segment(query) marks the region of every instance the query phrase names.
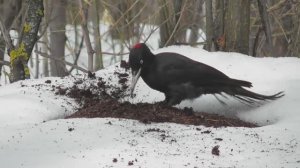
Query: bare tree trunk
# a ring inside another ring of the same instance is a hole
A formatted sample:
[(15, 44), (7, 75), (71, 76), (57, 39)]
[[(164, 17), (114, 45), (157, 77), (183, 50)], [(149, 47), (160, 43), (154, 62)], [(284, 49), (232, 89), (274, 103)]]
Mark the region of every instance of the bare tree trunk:
[[(3, 36), (1, 34), (0, 39), (0, 61), (4, 61), (4, 55), (6, 46), (5, 43)], [(0, 62), (0, 76), (1, 78), (2, 70), (2, 66), (3, 66)]]
[(250, 0), (239, 0), (241, 1), (240, 16), (241, 14), (240, 20), (240, 24), (239, 39), (240, 43), (239, 48), (239, 52), (244, 54), (249, 55), (249, 47), (250, 29)]
[[(48, 1), (52, 1), (50, 0), (44, 0), (44, 8), (45, 13), (44, 20), (44, 26), (40, 29), (45, 31), (45, 32), (42, 37), (41, 40), (43, 43), (41, 45), (41, 52), (49, 54), (48, 49), (49, 44), (48, 33), (48, 28), (47, 24), (49, 23), (49, 8)], [(43, 59), (42, 57), (42, 73), (43, 77), (49, 77), (49, 59), (44, 57)]]
[(175, 19), (175, 23), (179, 22), (180, 15), (182, 6), (182, 2), (183, 4), (182, 0), (174, 0), (173, 3), (174, 3), (174, 7)]
[[(38, 53), (34, 54), (36, 55), (35, 60), (35, 73), (34, 76), (35, 74), (34, 78), (37, 79), (39, 78), (39, 54)], [(36, 50), (39, 50), (38, 45), (37, 43), (35, 46)]]
[(161, 22), (160, 31), (160, 47), (168, 46), (183, 42), (184, 43), (186, 43), (186, 34), (187, 26), (182, 24), (182, 21), (184, 10), (187, 4), (187, 1), (179, 0), (174, 0), (172, 5), (171, 3), (172, 1), (165, 0), (161, 0), (160, 3), (161, 8), (160, 11), (160, 24)]
[(32, 52), (34, 46), (37, 40), (37, 35), (42, 18), (44, 15), (43, 1), (41, 0), (29, 0), (25, 2), (27, 2), (28, 8), (25, 18), (25, 21), (22, 27), (22, 30), (20, 38), (16, 47), (12, 44), (9, 38), (10, 38), (8, 32), (4, 30), (3, 25), (1, 25), (1, 28), (3, 33), (6, 37), (5, 36), (7, 46), (10, 48), (8, 48), (10, 59), (10, 66), (11, 72), (10, 81), (13, 82), (20, 80), (26, 79), (30, 78), (30, 73), (27, 64)]
[(272, 37), (272, 33), (271, 29), (270, 20), (267, 10), (267, 1), (265, 0), (257, 0), (258, 3), (258, 7), (261, 20), (262, 24), (262, 28), (265, 34), (267, 43), (268, 45), (269, 51), (271, 51), (271, 55), (273, 55), (273, 50)]
[(160, 28), (160, 42), (159, 46), (161, 47), (168, 46), (174, 44), (175, 44), (175, 39), (173, 35), (172, 37), (172, 31), (174, 30), (175, 26), (175, 25), (173, 22), (173, 16), (169, 6), (167, 0), (159, 0), (159, 3), (161, 7), (160, 12), (160, 23), (162, 23), (161, 27)]
[(215, 44), (215, 47), (216, 51), (224, 51), (225, 45), (224, 28), (224, 22), (225, 8), (225, 4), (224, 0), (219, 0), (215, 1), (215, 7), (214, 24), (214, 31), (213, 44)]
[(249, 15), (250, 7), (250, 0), (228, 0), (227, 3), (225, 18), (224, 32), (226, 41), (225, 44), (225, 51), (233, 52), (237, 52), (249, 55), (249, 31), (250, 27), (248, 27), (250, 24), (250, 13)]
[(93, 9), (93, 17), (94, 19), (93, 24), (94, 34), (95, 50), (96, 54), (95, 59), (95, 63), (94, 70), (96, 71), (102, 69), (103, 69), (103, 64), (102, 51), (101, 41), (100, 30), (100, 25), (99, 8), (99, 4), (97, 0), (94, 0), (94, 5), (95, 5)]
[(296, 6), (294, 10), (295, 14), (292, 19), (293, 19), (293, 27), (291, 41), (289, 48), (289, 52), (291, 56), (293, 56), (300, 57), (300, 6)]
[(203, 19), (201, 18), (202, 14), (202, 6), (204, 2), (203, 0), (196, 0), (194, 5), (192, 22), (190, 26), (191, 32), (189, 38), (189, 42), (192, 46), (195, 45), (199, 37), (199, 30), (201, 26), (201, 25), (205, 25), (203, 23)]
[(206, 42), (205, 49), (209, 51), (212, 51), (212, 45), (213, 47), (212, 40), (214, 36), (213, 33), (214, 28), (213, 30), (213, 19), (212, 6), (212, 2), (211, 0), (207, 0), (205, 1), (206, 17)]
[(173, 32), (175, 33), (172, 33), (175, 38), (176, 43), (184, 42), (185, 44), (186, 40), (186, 34), (187, 26), (182, 24), (182, 16), (184, 13), (184, 8), (186, 5), (187, 1), (183, 2), (183, 0), (174, 0), (173, 3), (174, 8), (175, 22), (175, 26)]
[(216, 3), (215, 16), (214, 23), (215, 37), (213, 38), (217, 37), (217, 38), (222, 36), (224, 33), (224, 13), (225, 15), (224, 6), (225, 8), (224, 0), (217, 0)]
[[(49, 22), (50, 32), (50, 52), (51, 57), (57, 58), (63, 60), (64, 60), (65, 52), (65, 47), (66, 37), (65, 33), (66, 19), (66, 9), (67, 1), (63, 0), (51, 0), (49, 5), (51, 10), (50, 23)], [(67, 72), (66, 67), (64, 63), (59, 61), (51, 60), (50, 63), (51, 76), (57, 76), (62, 77), (67, 75)]]
[[(49, 42), (48, 38), (48, 34), (46, 31), (44, 35), (43, 34), (42, 40), (44, 43), (43, 45), (42, 43), (41, 52), (46, 53), (48, 53), (48, 46)], [(49, 77), (49, 60), (50, 59), (46, 58), (41, 59), (43, 60), (43, 68), (42, 72), (44, 77)]]
[(80, 8), (80, 13), (82, 18), (81, 25), (85, 42), (86, 48), (87, 46), (88, 58), (88, 71), (93, 72), (93, 56), (95, 52), (92, 47), (89, 35), (89, 31), (87, 25), (87, 20), (88, 4), (83, 4), (86, 3), (81, 0), (79, 0)]
[[(17, 17), (19, 14), (21, 10), (22, 6), (22, 0), (12, 0), (8, 1), (2, 1), (0, 4), (0, 18), (4, 23), (5, 28), (9, 31), (14, 21), (16, 22)], [(0, 61), (4, 61), (4, 56), (6, 45), (6, 44), (3, 36), (1, 32), (0, 39)], [(0, 62), (0, 78), (1, 76), (2, 68), (2, 64)], [(17, 24), (20, 24), (18, 21)]]

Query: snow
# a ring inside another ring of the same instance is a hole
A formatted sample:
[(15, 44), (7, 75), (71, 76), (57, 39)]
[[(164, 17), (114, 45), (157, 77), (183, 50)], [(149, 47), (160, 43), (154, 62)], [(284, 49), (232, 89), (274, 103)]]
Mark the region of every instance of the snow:
[[(63, 78), (44, 78), (36, 80), (27, 80), (0, 87), (0, 155), (0, 167), (10, 168), (21, 167), (33, 168), (62, 167), (66, 168), (83, 167), (173, 167), (300, 167), (300, 115), (299, 111), (300, 93), (300, 59), (291, 57), (279, 58), (255, 58), (236, 53), (230, 53), (216, 52), (210, 53), (202, 49), (182, 46), (172, 46), (154, 51), (155, 53), (170, 51), (179, 53), (212, 66), (222, 71), (230, 77), (251, 81), (254, 87), (250, 90), (264, 94), (273, 94), (280, 91), (285, 91), (285, 96), (275, 101), (266, 103), (258, 107), (250, 107), (230, 98), (224, 100), (228, 105), (222, 106), (213, 96), (206, 95), (191, 101), (185, 101), (176, 107), (181, 108), (186, 106), (191, 107), (196, 111), (200, 111), (238, 117), (243, 120), (258, 123), (262, 127), (254, 128), (209, 128), (201, 126), (195, 126), (170, 123), (159, 123), (145, 124), (132, 120), (106, 118), (86, 119), (61, 119), (65, 116), (71, 114), (78, 105), (71, 99), (64, 96), (55, 95), (51, 85), (58, 85), (64, 87), (72, 86), (75, 79), (71, 77)], [(140, 79), (134, 92), (138, 95), (133, 99), (129, 98), (123, 99), (133, 102), (154, 102), (164, 100), (164, 95), (151, 89)], [(118, 80), (112, 75), (117, 66), (111, 66), (95, 73), (105, 79), (111, 78), (116, 86)], [(216, 145), (220, 146), (220, 156), (212, 155), (211, 150)], [(159, 128), (159, 132), (148, 131), (155, 128)], [(52, 80), (51, 84), (44, 83), (47, 80)], [(129, 166), (130, 161), (133, 165)]]
[[(70, 86), (72, 80), (67, 81), (63, 81), (53, 77), (51, 79), (50, 77), (37, 80), (27, 80), (0, 87), (0, 104), (2, 108), (0, 112), (0, 126), (5, 125), (16, 125), (28, 123), (36, 123), (61, 118), (72, 113), (78, 105), (74, 103), (76, 102), (68, 97), (55, 96), (53, 91), (51, 91), (52, 86), (44, 82), (47, 80), (53, 80), (52, 85), (59, 85)], [(37, 85), (39, 87), (30, 87)], [(55, 80), (60, 82), (54, 82)]]

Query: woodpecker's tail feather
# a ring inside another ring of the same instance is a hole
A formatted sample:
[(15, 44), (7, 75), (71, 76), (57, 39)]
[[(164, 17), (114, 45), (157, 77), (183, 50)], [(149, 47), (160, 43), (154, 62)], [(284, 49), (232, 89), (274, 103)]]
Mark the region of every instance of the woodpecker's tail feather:
[(264, 95), (256, 93), (250, 91), (240, 87), (230, 91), (226, 91), (226, 93), (232, 96), (242, 102), (244, 102), (248, 104), (253, 104), (260, 103), (262, 101), (270, 101), (275, 100), (284, 96), (284, 92), (282, 91), (272, 95)]

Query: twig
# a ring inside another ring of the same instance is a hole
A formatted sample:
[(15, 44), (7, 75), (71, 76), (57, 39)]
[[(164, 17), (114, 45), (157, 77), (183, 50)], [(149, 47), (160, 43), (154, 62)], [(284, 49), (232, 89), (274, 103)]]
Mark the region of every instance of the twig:
[[(79, 49), (77, 52), (76, 54), (75, 52), (75, 56), (74, 65), (77, 65), (77, 62), (79, 58), (83, 45), (84, 38), (83, 40), (84, 36), (83, 38), (82, 36), (80, 44)], [(74, 67), (70, 67), (72, 68), (68, 71), (69, 74), (73, 71)]]
[(290, 42), (289, 38), (288, 38), (284, 28), (283, 27), (283, 26), (279, 20), (273, 12), (270, 13), (273, 15), (275, 21), (279, 26), (279, 27), (282, 31), (283, 34), (285, 38), (288, 43)]
[(198, 42), (194, 43), (186, 42), (176, 42), (175, 45), (193, 45), (191, 44), (196, 45), (204, 45), (208, 43), (206, 42)]
[(119, 56), (128, 55), (129, 53), (128, 52), (124, 53), (114, 53), (104, 52), (100, 52), (103, 54), (115, 56)]
[[(159, 29), (157, 28), (160, 28), (160, 26), (157, 27), (152, 30), (151, 31), (150, 33), (144, 41), (144, 43), (146, 43), (155, 31)], [(165, 23), (164, 21), (163, 24)], [(162, 25), (162, 24), (161, 23), (161, 25)]]
[[(132, 10), (130, 9), (134, 9), (132, 8), (136, 6), (136, 4), (141, 0), (136, 0), (126, 11), (122, 14), (118, 20), (114, 22), (114, 23), (108, 31), (103, 34), (105, 34), (109, 32), (110, 32), (111, 29), (116, 27), (117, 25), (126, 15), (127, 14)], [(109, 4), (104, 1), (101, 1), (105, 4), (104, 5), (115, 7)]]
[(83, 72), (88, 73), (89, 71), (77, 65), (75, 65), (71, 63), (61, 59), (49, 56), (47, 53), (45, 53), (35, 50), (35, 54), (36, 53), (43, 57), (55, 60), (55, 61), (59, 61), (65, 63), (65, 64), (75, 68)]
[(288, 0), (282, 0), (280, 1), (267, 9), (267, 12), (270, 12), (278, 9), (282, 7), (283, 5), (284, 7), (284, 3)]
[(160, 28), (160, 27), (171, 19), (171, 16), (169, 16), (169, 17), (162, 22), (162, 23), (152, 30), (151, 31), (150, 33), (144, 41), (144, 43), (146, 43), (154, 32)]

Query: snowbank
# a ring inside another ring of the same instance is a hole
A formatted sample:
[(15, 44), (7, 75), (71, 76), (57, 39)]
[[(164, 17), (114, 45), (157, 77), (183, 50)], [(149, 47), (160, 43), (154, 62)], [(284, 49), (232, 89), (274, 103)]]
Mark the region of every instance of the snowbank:
[[(131, 164), (135, 167), (300, 167), (300, 114), (299, 110), (300, 94), (300, 58), (255, 58), (235, 53), (224, 53), (220, 52), (210, 53), (198, 48), (173, 46), (155, 51), (156, 53), (168, 51), (177, 52), (212, 66), (222, 71), (230, 77), (251, 81), (254, 87), (250, 90), (264, 94), (271, 94), (281, 91), (285, 91), (285, 96), (278, 100), (267, 103), (259, 107), (249, 107), (229, 98), (224, 100), (228, 105), (223, 107), (213, 96), (205, 95), (193, 101), (184, 101), (178, 107), (190, 106), (196, 110), (238, 117), (244, 120), (259, 123), (263, 127), (253, 128), (207, 128), (200, 126), (191, 126), (167, 123), (146, 125), (136, 121), (120, 119), (71, 119), (67, 120), (59, 119), (69, 114), (77, 107), (74, 101), (64, 96), (55, 95), (51, 85), (71, 86), (73, 81), (72, 77), (63, 79), (55, 78), (48, 78), (53, 82), (49, 84), (44, 82), (48, 79), (30, 80), (24, 81), (0, 87), (0, 167), (45, 167), (126, 167)], [(140, 80), (136, 89), (137, 97), (133, 99), (126, 99), (132, 102), (153, 102), (163, 100), (164, 96), (160, 93), (152, 90)], [(97, 72), (98, 77), (111, 78), (115, 65), (104, 70)], [(212, 155), (211, 149), (219, 144), (220, 156)], [(148, 131), (153, 128), (160, 128), (158, 132)], [(25, 85), (33, 85), (39, 87), (21, 87)]]

